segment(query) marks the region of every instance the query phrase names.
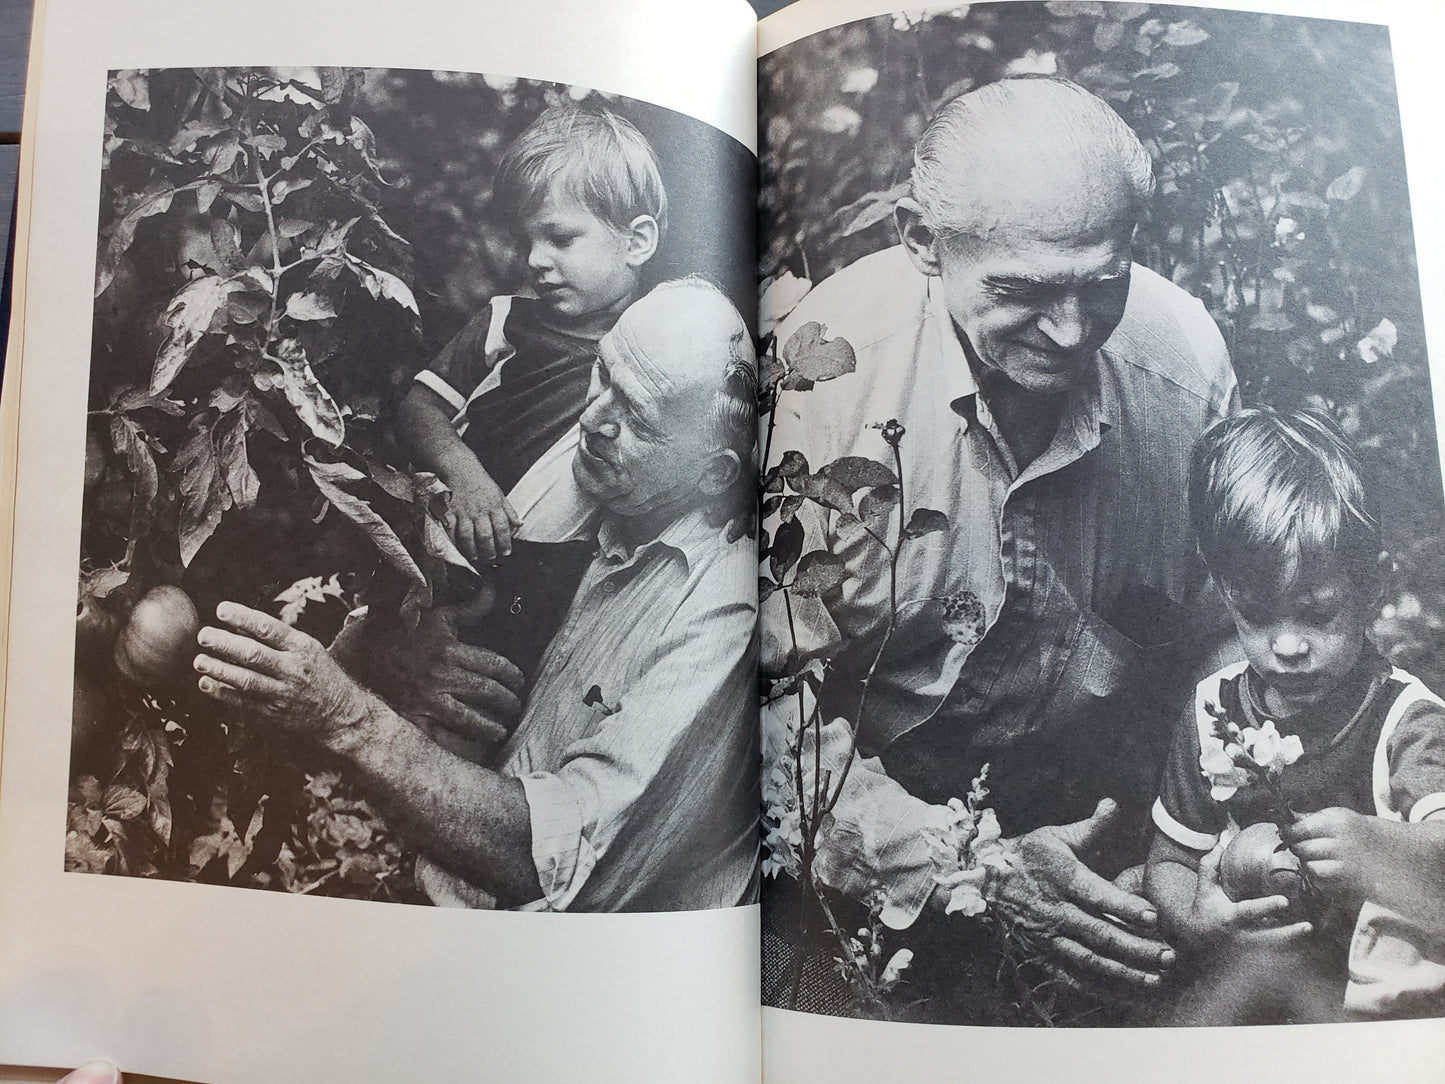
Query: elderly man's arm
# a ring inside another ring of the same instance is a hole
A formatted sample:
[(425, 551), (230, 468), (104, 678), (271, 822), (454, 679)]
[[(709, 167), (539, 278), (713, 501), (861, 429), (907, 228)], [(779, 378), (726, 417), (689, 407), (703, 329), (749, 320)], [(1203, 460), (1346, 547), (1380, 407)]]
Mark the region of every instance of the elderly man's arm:
[(343, 759), (356, 770), (363, 786), (404, 833), (425, 841), (427, 851), (493, 894), (503, 906), (530, 901), (542, 895), (532, 857), (529, 809), (521, 783), (450, 754), (352, 679), (316, 640), (260, 612), (226, 601), (217, 608), (217, 618), (229, 628), (205, 627), (197, 637), (204, 652), (194, 659), (201, 691), (221, 701), (244, 708)]

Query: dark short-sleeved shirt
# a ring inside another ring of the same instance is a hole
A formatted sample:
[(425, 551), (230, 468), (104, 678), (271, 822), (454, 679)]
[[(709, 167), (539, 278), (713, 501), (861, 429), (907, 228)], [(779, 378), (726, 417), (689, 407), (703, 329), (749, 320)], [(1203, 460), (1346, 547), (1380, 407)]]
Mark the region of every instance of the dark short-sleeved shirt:
[(584, 409), (598, 340), (555, 330), (541, 320), (541, 306), (535, 299), (504, 295), (495, 297), (464, 325), (415, 380), (442, 397), (454, 409), (453, 425), (497, 485), (506, 493), (575, 425)]
[(1254, 788), (1241, 788), (1224, 801), (1215, 800), (1199, 763), (1204, 744), (1218, 744), (1207, 704), (1219, 706), (1242, 726), (1259, 727), (1270, 721), (1282, 736), (1298, 736), (1305, 752), (1282, 772), (1280, 783), (1289, 808), (1302, 814), (1333, 806), (1414, 823), (1445, 810), (1445, 704), (1420, 682), (1367, 648), (1361, 659), (1333, 692), (1319, 703), (1289, 716), (1272, 715), (1264, 708), (1263, 687), (1257, 674), (1242, 662), (1222, 669), (1199, 683), (1194, 700), (1179, 723), (1153, 814), (1155, 826), (1172, 840), (1193, 850), (1208, 851), (1231, 823), (1239, 827), (1271, 818), (1264, 797)]

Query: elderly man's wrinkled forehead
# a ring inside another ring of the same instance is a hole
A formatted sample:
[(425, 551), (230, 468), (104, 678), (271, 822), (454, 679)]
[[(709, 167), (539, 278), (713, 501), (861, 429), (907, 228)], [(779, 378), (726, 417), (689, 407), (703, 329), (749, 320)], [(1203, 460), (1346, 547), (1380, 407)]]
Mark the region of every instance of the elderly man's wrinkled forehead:
[(1040, 216), (1067, 219), (1084, 227), (1131, 227), (1145, 208), (1153, 189), (1151, 160), (1138, 137), (1106, 103), (1074, 84), (1054, 79), (1007, 79), (982, 87), (948, 103), (919, 143), (913, 178), (914, 194), (928, 213), (931, 227), (942, 232), (987, 232), (1002, 225), (1038, 221)]
[(603, 358), (614, 369), (620, 366), (651, 396), (668, 399), (716, 388), (721, 380), (731, 339), (745, 330), (736, 311), (722, 295), (709, 287), (684, 284), (664, 284), (630, 306), (603, 340)]

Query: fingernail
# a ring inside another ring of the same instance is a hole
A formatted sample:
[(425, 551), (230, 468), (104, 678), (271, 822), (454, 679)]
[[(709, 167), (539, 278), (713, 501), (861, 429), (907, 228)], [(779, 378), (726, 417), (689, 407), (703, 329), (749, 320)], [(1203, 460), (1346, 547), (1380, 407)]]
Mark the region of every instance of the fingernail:
[(1157, 986), (1161, 981), (1160, 975), (1150, 974), (1145, 976), (1144, 983), (1148, 986)]
[(1176, 959), (1176, 954), (1174, 950), (1166, 948), (1159, 954), (1159, 963), (1161, 967), (1172, 967)]
[(234, 612), (234, 604), (227, 601), (223, 601), (217, 605), (216, 611), (217, 617), (223, 620), (228, 620)]
[(1143, 912), (1141, 917), (1143, 922), (1150, 925), (1154, 925), (1157, 921), (1157, 912), (1153, 910), (1147, 910)]
[(117, 1067), (107, 1060), (99, 1059), (87, 1063), (63, 1077), (57, 1084), (119, 1084), (121, 1078)]
[(197, 636), (197, 642), (203, 646), (212, 646), (212, 638), (214, 631), (211, 627), (207, 626), (201, 629)]

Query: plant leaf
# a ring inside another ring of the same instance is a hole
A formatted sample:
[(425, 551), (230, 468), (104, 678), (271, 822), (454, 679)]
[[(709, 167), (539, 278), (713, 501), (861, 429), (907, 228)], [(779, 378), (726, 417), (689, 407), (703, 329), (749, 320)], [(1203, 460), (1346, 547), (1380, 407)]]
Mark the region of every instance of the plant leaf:
[(880, 462), (862, 456), (846, 456), (826, 465), (819, 470), (818, 475), (835, 481), (851, 492), (859, 489), (896, 484), (898, 480), (893, 470)]
[(375, 267), (347, 253), (346, 261), (348, 266), (358, 278), (374, 299), (388, 299), (419, 316), (417, 303), (409, 287), (399, 278), (391, 273)]
[(391, 527), (364, 499), (347, 491), (342, 485), (364, 479), (365, 475), (345, 463), (326, 463), (307, 455), (304, 460), (313, 480), (321, 492), (334, 507), (364, 531), (381, 554), (410, 581), (424, 588), (428, 582), (404, 544)]
[(198, 417), (189, 438), (176, 454), (174, 468), (179, 477), (177, 484), (181, 500), (180, 508), (179, 539), (182, 564), (188, 567), (195, 554), (213, 533), (230, 501), (230, 494), (218, 472), (212, 430)]
[(310, 321), (335, 318), (338, 314), (329, 299), (313, 290), (290, 295), (285, 308), (285, 315), (295, 320)]
[(797, 573), (791, 589), (795, 595), (805, 597), (817, 597), (834, 589), (841, 584), (846, 574), (843, 557), (818, 549), (805, 555), (799, 561)]
[(768, 552), (769, 566), (775, 581), (781, 582), (797, 561), (802, 551), (804, 532), (802, 525), (794, 519), (779, 524)]
[(926, 508), (916, 508), (912, 513), (904, 530), (904, 536), (908, 538), (917, 538), (934, 532), (946, 532), (949, 528), (949, 521), (945, 514), (937, 510)]
[(248, 422), (245, 410), (237, 410), (224, 417), (218, 425), (215, 445), (223, 478), (233, 506), (243, 509), (253, 506), (259, 493), (260, 480), (249, 461), (247, 443)]
[(235, 280), (209, 275), (191, 281), (174, 296), (161, 319), (167, 333), (157, 353), (148, 390), (151, 396), (159, 396), (170, 386), (211, 324), (217, 312), (238, 285)]
[(780, 355), (791, 369), (806, 379), (814, 382), (828, 380), (853, 372), (856, 367), (856, 356), (852, 347), (844, 338), (825, 339), (823, 325), (816, 321), (808, 321), (795, 330), (784, 345)]
[(287, 339), (278, 345), (277, 354), (269, 359), (276, 364), (282, 375), (282, 390), (298, 417), (314, 435), (331, 447), (339, 447), (344, 437), (344, 424), (340, 409), (330, 394), (319, 382), (305, 357), (303, 349), (295, 339)]

